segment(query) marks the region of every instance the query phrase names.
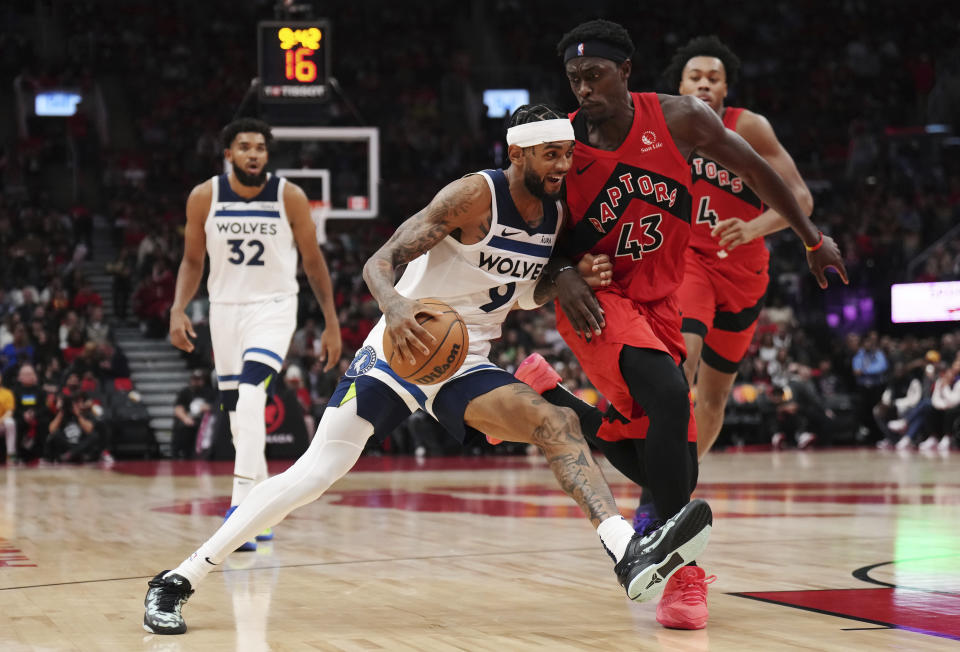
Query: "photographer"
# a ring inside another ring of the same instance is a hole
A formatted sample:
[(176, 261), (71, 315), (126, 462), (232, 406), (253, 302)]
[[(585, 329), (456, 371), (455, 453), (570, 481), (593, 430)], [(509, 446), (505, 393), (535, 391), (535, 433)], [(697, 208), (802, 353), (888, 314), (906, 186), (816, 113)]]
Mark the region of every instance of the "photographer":
[(104, 442), (103, 427), (99, 419), (98, 410), (87, 393), (82, 391), (74, 394), (63, 393), (58, 397), (56, 406), (57, 412), (50, 424), (50, 433), (47, 439), (44, 456), (48, 461), (75, 463), (97, 460)]

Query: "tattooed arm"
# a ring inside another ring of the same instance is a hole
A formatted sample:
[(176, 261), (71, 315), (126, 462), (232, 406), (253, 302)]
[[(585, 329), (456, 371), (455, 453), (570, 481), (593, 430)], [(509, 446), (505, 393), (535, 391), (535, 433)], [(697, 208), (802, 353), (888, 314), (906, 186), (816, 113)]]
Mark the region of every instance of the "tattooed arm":
[(415, 301), (402, 296), (394, 288), (396, 268), (413, 260), (426, 252), (455, 230), (462, 232), (482, 228), (490, 212), (491, 190), (481, 175), (471, 175), (453, 182), (442, 189), (425, 208), (405, 221), (384, 245), (373, 254), (364, 266), (363, 277), (386, 319), (386, 326), (400, 355), (412, 361), (414, 348), (426, 353), (430, 351), (425, 342), (433, 341), (432, 335), (418, 324), (415, 318), (418, 313), (438, 314)]

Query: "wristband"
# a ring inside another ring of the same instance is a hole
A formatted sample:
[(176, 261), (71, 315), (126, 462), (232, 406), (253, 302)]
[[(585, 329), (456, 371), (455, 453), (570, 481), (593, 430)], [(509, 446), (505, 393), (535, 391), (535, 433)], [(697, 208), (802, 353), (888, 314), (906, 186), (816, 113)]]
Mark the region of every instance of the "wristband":
[(819, 236), (819, 240), (815, 245), (811, 246), (804, 244), (804, 246), (807, 252), (813, 252), (819, 249), (823, 244), (824, 240), (822, 231), (818, 231)]
[(560, 273), (567, 270), (576, 269), (573, 265), (566, 265), (561, 267), (554, 272), (551, 277), (551, 281), (555, 284), (556, 280)]

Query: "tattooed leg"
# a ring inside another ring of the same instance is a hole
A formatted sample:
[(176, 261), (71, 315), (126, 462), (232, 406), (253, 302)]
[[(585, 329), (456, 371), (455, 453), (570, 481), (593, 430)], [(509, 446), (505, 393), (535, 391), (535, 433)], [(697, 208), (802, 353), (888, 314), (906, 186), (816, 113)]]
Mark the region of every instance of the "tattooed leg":
[(595, 462), (583, 437), (576, 414), (571, 410), (551, 405), (529, 387), (518, 383), (500, 387), (474, 399), (468, 404), (464, 417), (466, 423), (484, 433), (505, 440), (534, 444), (542, 450), (561, 488), (576, 501), (595, 527), (609, 517), (619, 515), (613, 496), (599, 466)]

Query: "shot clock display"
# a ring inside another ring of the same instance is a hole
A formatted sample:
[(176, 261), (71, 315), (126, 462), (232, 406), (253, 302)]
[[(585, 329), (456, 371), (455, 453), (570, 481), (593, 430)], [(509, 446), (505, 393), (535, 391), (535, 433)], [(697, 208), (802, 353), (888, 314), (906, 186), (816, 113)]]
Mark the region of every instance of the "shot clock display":
[(329, 68), (330, 27), (328, 21), (319, 20), (315, 21), (263, 21), (258, 24), (258, 53), (260, 88), (260, 100), (266, 102), (313, 102), (326, 99)]

